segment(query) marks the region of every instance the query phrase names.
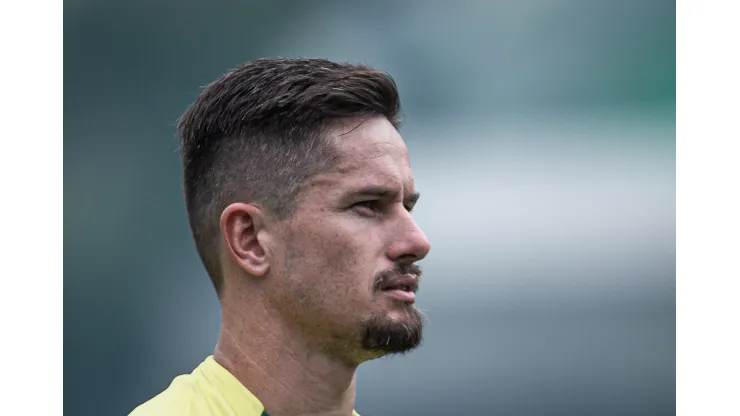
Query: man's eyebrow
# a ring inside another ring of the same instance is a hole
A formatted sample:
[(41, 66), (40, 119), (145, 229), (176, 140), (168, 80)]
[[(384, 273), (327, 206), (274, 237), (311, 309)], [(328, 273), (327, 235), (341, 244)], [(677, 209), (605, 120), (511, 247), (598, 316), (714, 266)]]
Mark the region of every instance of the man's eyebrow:
[[(372, 197), (385, 198), (395, 197), (398, 193), (398, 191), (384, 186), (374, 185), (370, 185), (351, 192), (349, 194), (350, 197), (372, 196)], [(415, 204), (418, 200), (420, 196), (420, 192), (415, 192), (407, 197), (404, 201), (413, 204)]]

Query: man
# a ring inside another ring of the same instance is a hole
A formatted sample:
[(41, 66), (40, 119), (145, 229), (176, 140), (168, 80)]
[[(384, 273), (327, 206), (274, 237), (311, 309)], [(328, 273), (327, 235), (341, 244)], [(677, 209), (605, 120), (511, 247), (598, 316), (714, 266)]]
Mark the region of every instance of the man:
[(277, 416), (312, 415), (355, 415), (355, 371), (362, 362), (390, 354), (406, 352), (418, 346), (422, 338), (422, 315), (413, 303), (422, 273), (416, 262), (425, 257), (431, 246), (410, 214), (418, 198), (405, 145), (397, 130), (400, 104), (395, 82), (386, 74), (366, 66), (341, 64), (319, 59), (263, 59), (241, 66), (208, 86), (185, 113), (179, 123), (187, 211), (197, 250), (218, 294), (222, 309), (222, 324), (215, 352), (190, 374), (177, 377), (166, 390), (133, 411), (134, 416), (200, 415)]

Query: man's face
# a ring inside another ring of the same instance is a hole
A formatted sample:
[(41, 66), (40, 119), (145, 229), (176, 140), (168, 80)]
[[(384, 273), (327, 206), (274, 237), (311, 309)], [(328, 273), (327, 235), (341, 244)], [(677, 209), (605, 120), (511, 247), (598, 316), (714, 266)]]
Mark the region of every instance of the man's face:
[(339, 156), (333, 168), (310, 179), (303, 188), (295, 213), (278, 227), (276, 245), (270, 267), (270, 274), (274, 276), (270, 295), (286, 319), (324, 348), (339, 354), (346, 354), (346, 359), (357, 362), (391, 353), (405, 352), (417, 346), (421, 340), (422, 315), (414, 305), (415, 290), (422, 273), (415, 262), (425, 257), (430, 248), (429, 242), (410, 214), (417, 197), (406, 147), (398, 132), (386, 118), (376, 117), (365, 120), (355, 119), (336, 124), (329, 134)]

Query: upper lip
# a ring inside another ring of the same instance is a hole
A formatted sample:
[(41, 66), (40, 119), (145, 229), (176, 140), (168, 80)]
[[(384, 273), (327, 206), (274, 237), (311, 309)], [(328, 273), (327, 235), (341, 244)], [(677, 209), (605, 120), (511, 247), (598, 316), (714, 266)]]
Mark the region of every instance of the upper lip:
[(398, 276), (390, 279), (382, 285), (381, 290), (385, 290), (392, 287), (403, 286), (407, 286), (411, 292), (415, 292), (418, 290), (419, 280), (418, 276), (413, 274), (406, 274), (404, 275)]

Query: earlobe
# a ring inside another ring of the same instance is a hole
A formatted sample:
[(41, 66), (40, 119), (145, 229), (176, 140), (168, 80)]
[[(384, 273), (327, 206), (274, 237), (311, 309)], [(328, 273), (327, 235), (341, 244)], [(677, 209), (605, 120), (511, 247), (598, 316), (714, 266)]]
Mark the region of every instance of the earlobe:
[(269, 267), (266, 248), (259, 238), (264, 226), (262, 214), (259, 208), (251, 204), (241, 203), (233, 203), (223, 210), (220, 220), (220, 226), (224, 240), (227, 257), (235, 263), (248, 274), (259, 277), (265, 274)]

